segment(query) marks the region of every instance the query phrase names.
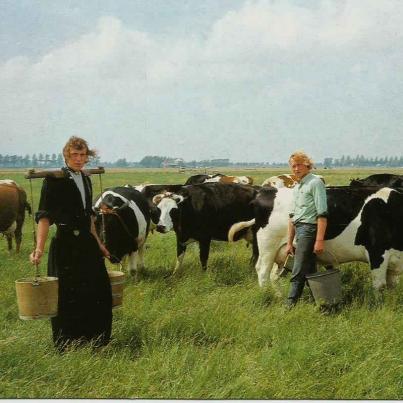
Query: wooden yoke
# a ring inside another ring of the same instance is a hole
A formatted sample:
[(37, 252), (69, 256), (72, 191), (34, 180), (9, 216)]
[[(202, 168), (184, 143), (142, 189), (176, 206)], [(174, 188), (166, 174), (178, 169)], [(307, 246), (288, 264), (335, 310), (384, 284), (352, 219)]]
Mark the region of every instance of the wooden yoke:
[[(61, 169), (49, 170), (41, 170), (37, 171), (34, 169), (30, 169), (26, 175), (25, 176), (26, 179), (45, 178), (45, 177), (62, 178), (66, 176), (65, 171)], [(105, 169), (102, 167), (96, 167), (98, 168), (85, 169), (81, 171), (85, 174), (83, 175), (89, 176), (93, 174), (101, 174), (105, 173)]]

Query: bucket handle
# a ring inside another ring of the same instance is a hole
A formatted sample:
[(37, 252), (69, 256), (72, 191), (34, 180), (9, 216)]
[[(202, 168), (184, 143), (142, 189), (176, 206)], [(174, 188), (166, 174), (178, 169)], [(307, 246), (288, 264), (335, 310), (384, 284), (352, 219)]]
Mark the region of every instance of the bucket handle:
[[(32, 180), (33, 179), (29, 178), (30, 188), (31, 205), (32, 211), (32, 224), (33, 244), (33, 249), (35, 252), (37, 244), (37, 240), (35, 222), (35, 215), (34, 202), (33, 193)], [(35, 277), (32, 283), (33, 286), (39, 286), (39, 276), (40, 278), (39, 264), (35, 262)]]
[[(123, 271), (123, 265), (120, 260), (118, 263), (112, 263), (109, 259), (110, 264), (114, 265), (118, 265), (120, 269), (120, 271)], [(112, 254), (111, 257), (113, 256)]]

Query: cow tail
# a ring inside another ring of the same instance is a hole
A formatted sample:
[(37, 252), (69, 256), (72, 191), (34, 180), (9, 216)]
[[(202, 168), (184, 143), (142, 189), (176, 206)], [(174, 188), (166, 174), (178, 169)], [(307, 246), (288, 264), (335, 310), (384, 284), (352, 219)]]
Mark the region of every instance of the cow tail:
[(229, 230), (228, 235), (228, 241), (230, 242), (234, 242), (234, 240), (235, 234), (243, 229), (248, 228), (254, 225), (255, 223), (255, 219), (251, 219), (253, 220), (240, 222), (233, 224)]

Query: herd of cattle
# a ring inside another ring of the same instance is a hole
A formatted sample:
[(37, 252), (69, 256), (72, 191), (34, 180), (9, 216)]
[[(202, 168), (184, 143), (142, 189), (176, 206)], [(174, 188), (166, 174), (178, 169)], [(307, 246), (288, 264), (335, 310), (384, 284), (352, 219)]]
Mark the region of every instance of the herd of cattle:
[[(277, 280), (285, 259), (285, 247), (287, 240), (288, 216), (295, 179), (290, 175), (280, 175), (269, 178), (260, 186), (254, 185), (251, 177), (237, 177), (218, 174), (214, 175), (195, 175), (189, 178), (184, 185), (158, 185), (154, 184), (134, 186), (128, 185), (106, 189), (94, 202), (94, 210), (96, 214), (96, 228), (111, 254), (111, 262), (118, 263), (128, 254), (129, 270), (133, 274), (144, 265), (144, 252), (147, 236), (154, 229), (163, 234), (173, 230), (176, 235), (177, 259), (174, 273), (181, 269), (187, 245), (195, 241), (199, 243), (201, 268), (206, 269), (212, 240), (225, 241), (237, 241), (243, 238), (252, 244), (252, 263), (256, 269), (260, 286)], [(352, 179), (349, 186), (327, 186), (328, 212), (328, 226), (326, 231), (324, 252), (318, 256), (318, 263), (325, 265), (334, 265), (355, 261), (365, 262), (370, 265), (374, 288), (394, 287), (403, 268), (403, 175), (376, 174), (363, 179)], [(11, 249), (11, 235), (14, 231), (18, 250), (21, 242), (21, 229), (26, 209), (30, 209), (24, 192), (14, 181), (0, 181), (0, 232), (5, 233)]]

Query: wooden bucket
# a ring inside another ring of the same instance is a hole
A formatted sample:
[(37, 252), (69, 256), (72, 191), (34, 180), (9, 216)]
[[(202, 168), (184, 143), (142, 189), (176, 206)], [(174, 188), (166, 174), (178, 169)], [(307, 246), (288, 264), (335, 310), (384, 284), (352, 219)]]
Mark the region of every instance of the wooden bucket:
[(45, 319), (57, 316), (58, 304), (58, 277), (32, 277), (30, 278), (24, 278), (15, 281), (18, 307), (19, 313), (19, 318), (24, 320), (39, 319)]
[(111, 285), (112, 293), (112, 308), (114, 308), (118, 307), (122, 305), (123, 293), (123, 287), (125, 280), (125, 274), (121, 271), (116, 271), (108, 270), (108, 273)]

